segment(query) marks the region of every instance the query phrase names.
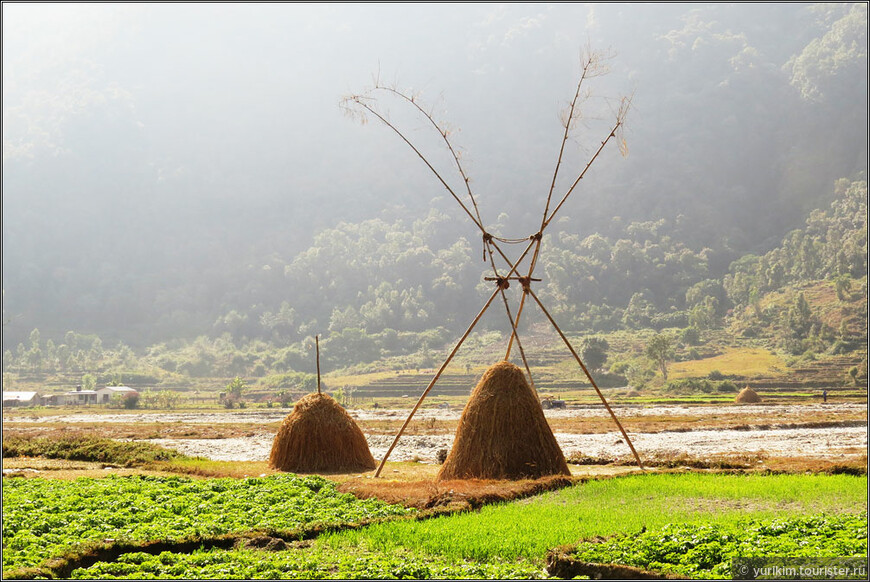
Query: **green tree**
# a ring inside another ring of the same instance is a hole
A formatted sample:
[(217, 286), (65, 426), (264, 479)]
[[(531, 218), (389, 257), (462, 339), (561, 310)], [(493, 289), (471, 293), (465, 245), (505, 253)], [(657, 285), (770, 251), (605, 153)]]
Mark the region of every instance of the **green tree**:
[(798, 339), (803, 340), (808, 336), (814, 322), (812, 311), (802, 292), (796, 297), (786, 316), (786, 325), (795, 335)]
[(81, 379), (81, 385), (83, 390), (94, 390), (96, 386), (96, 377), (91, 374), (84, 374)]
[(670, 336), (663, 334), (656, 334), (651, 338), (646, 347), (645, 354), (650, 360), (652, 360), (661, 372), (664, 380), (667, 381), (668, 375), (667, 362), (672, 359), (674, 355), (673, 340)]
[(852, 282), (852, 278), (850, 274), (846, 273), (838, 276), (834, 279), (835, 288), (837, 296), (840, 301), (846, 301), (851, 298)]
[(246, 389), (246, 386), (243, 380), (239, 377), (235, 377), (226, 387), (228, 395), (233, 397), (236, 399), (240, 399), (243, 393)]
[(40, 349), (40, 333), (38, 329), (34, 328), (30, 334), (29, 338), (31, 343), (31, 348), (36, 350)]
[(703, 300), (692, 307), (689, 315), (689, 319), (691, 326), (699, 330), (709, 329), (715, 327), (717, 320), (716, 314), (718, 307), (718, 299), (711, 296), (706, 296)]
[(584, 363), (592, 370), (597, 370), (603, 367), (607, 360), (607, 352), (610, 346), (604, 338), (595, 336), (585, 338), (581, 344), (580, 349), (580, 356)]

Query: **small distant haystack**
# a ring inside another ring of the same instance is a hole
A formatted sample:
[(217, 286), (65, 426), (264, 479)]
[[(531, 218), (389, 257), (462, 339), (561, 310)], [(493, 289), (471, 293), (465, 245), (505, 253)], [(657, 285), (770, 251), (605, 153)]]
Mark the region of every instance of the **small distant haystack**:
[(738, 393), (735, 399), (735, 403), (758, 403), (762, 401), (759, 395), (747, 385), (747, 386)]
[(489, 368), (474, 389), (460, 419), (452, 448), (437, 476), (438, 480), (479, 478), (484, 479), (510, 479), (533, 478), (555, 474), (570, 475), (565, 459), (546, 420), (537, 397), (520, 369), (506, 360)]
[(375, 468), (376, 464), (363, 433), (352, 417), (329, 395), (313, 393), (299, 400), (290, 414), (285, 418), (274, 439), (268, 466), (278, 470), (296, 472), (321, 472), (334, 473), (367, 471)]

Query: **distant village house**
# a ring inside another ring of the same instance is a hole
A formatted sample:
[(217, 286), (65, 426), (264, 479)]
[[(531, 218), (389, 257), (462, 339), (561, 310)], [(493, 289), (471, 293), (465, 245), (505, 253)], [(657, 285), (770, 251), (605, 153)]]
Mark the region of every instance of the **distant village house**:
[(3, 391), (3, 407), (20, 407), (42, 405), (75, 406), (80, 405), (105, 404), (111, 403), (116, 394), (123, 398), (131, 394), (138, 394), (137, 390), (124, 386), (109, 386), (95, 390), (83, 390), (80, 385), (74, 390), (59, 394), (50, 394), (41, 396), (36, 392), (21, 392)]
[(41, 404), (41, 400), (37, 392), (25, 391), (26, 392), (10, 391), (3, 391), (2, 396), (2, 407), (12, 407), (33, 406)]
[(85, 405), (97, 403), (97, 392), (93, 390), (83, 390), (81, 386), (77, 386), (76, 390), (48, 397), (46, 404), (67, 405)]

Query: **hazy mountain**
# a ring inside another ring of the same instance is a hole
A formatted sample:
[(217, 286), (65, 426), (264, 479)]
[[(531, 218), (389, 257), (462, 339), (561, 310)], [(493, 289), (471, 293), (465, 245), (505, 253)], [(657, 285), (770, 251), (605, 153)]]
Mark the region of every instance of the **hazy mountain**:
[[(626, 132), (628, 158), (609, 147), (568, 203), (556, 228), (582, 239), (595, 232), (617, 238), (629, 222), (666, 219), (674, 237), (697, 253), (708, 246), (723, 257), (710, 275), (721, 276), (731, 260), (747, 252), (764, 253), (805, 220), (810, 210), (829, 206), (837, 178), (867, 178), (867, 4), (228, 4), (3, 4), (3, 254), (4, 347), (14, 346), (37, 326), (45, 339), (73, 329), (136, 345), (212, 332), (215, 320), (234, 309), (279, 310), (282, 301), (305, 306), (322, 298), (303, 284), (292, 285), (283, 270), (326, 229), (373, 219), (412, 221), (434, 209), (456, 220), (440, 223), (435, 247), (447, 249), (464, 235), (476, 255), (480, 236), (430, 172), (394, 133), (374, 122), (362, 127), (341, 112), (340, 98), (371, 86), (373, 77), (417, 91), (438, 117), (459, 130), (450, 137), (462, 150), (485, 223), (508, 236), (527, 236), (537, 229), (561, 139), (559, 112), (575, 92), (583, 47), (614, 51), (610, 74), (590, 82), (587, 122), (569, 148), (558, 193), (573, 180), (606, 133), (614, 97), (634, 94)], [(381, 104), (450, 174), (443, 150), (396, 101)]]

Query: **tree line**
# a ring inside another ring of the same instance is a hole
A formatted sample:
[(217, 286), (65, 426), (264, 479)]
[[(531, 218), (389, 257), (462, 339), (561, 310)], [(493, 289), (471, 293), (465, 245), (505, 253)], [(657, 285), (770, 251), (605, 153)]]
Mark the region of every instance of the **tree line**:
[[(461, 237), (447, 242), (439, 233), (452, 227), (449, 216), (434, 210), (425, 218), (412, 221), (374, 219), (355, 223), (344, 222), (317, 235), (312, 245), (280, 269), (261, 269), (246, 282), (249, 291), (259, 293), (264, 300), (247, 308), (232, 308), (214, 321), (212, 333), (191, 341), (175, 340), (154, 344), (138, 355), (122, 341), (109, 350), (98, 335), (68, 332), (61, 338), (43, 338), (36, 328), (25, 341), (3, 353), (3, 371), (24, 374), (38, 372), (78, 373), (96, 370), (133, 370), (146, 364), (166, 372), (191, 377), (283, 374), (310, 369), (314, 334), (321, 334), (325, 363), (334, 368), (398, 357), (409, 367), (434, 366), (436, 354), (463, 330), (493, 286), (474, 242)], [(745, 255), (729, 262), (727, 250), (693, 249), (677, 239), (681, 219), (627, 223), (617, 238), (594, 234), (584, 237), (563, 229), (544, 240), (542, 295), (565, 330), (589, 334), (625, 329), (679, 329), (683, 340), (695, 343), (701, 331), (720, 327), (729, 312), (742, 321), (744, 335), (768, 334), (790, 353), (818, 352), (840, 342), (839, 350), (855, 349), (856, 336), (848, 329), (826, 329), (800, 292), (787, 308), (761, 304), (764, 296), (794, 283), (817, 280), (832, 280), (842, 301), (859, 298), (866, 319), (867, 278), (867, 181), (839, 180), (835, 199), (828, 209), (812, 211), (804, 226), (787, 234), (779, 245), (762, 255)]]

